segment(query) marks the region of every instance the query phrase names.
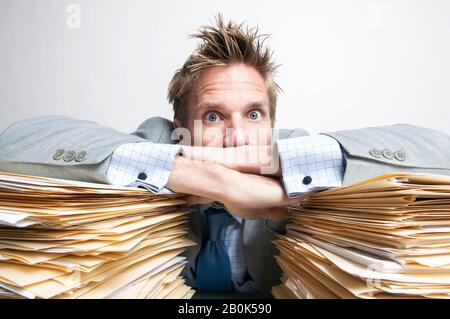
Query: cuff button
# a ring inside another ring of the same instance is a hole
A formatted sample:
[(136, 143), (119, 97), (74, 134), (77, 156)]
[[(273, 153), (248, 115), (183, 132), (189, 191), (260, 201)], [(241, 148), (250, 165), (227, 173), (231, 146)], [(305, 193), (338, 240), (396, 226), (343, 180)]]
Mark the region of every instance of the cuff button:
[(309, 185), (312, 181), (312, 180), (311, 176), (306, 176), (302, 179), (304, 180), (302, 181), (304, 185)]
[(138, 179), (141, 180), (145, 180), (147, 179), (147, 175), (143, 172), (141, 172), (140, 174), (139, 172)]

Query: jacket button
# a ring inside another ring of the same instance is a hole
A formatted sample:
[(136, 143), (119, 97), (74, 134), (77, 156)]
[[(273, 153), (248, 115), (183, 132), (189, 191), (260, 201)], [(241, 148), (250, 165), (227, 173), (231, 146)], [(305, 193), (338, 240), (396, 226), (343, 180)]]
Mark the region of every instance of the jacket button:
[(146, 173), (142, 172), (140, 174), (139, 172), (138, 179), (141, 180), (146, 180), (147, 178), (147, 177)]
[(87, 157), (87, 153), (86, 151), (82, 151), (78, 153), (75, 158), (75, 161), (80, 162), (84, 161)]
[(370, 150), (369, 153), (372, 156), (376, 158), (380, 158), (382, 156), (382, 152), (379, 150), (374, 148)]
[(76, 153), (73, 151), (69, 151), (65, 153), (64, 158), (63, 156), (64, 161), (68, 162), (72, 161), (75, 157)]
[(53, 155), (53, 159), (56, 160), (61, 160), (59, 159), (63, 158), (65, 151), (64, 149), (58, 149)]
[(385, 158), (390, 160), (393, 159), (393, 153), (392, 151), (388, 149), (384, 149), (382, 152), (382, 154)]
[(311, 176), (306, 176), (302, 179), (304, 180), (302, 181), (304, 185), (309, 185), (312, 181), (312, 180)]
[(394, 152), (394, 157), (399, 161), (405, 161), (406, 157), (406, 153), (402, 151), (398, 151)]

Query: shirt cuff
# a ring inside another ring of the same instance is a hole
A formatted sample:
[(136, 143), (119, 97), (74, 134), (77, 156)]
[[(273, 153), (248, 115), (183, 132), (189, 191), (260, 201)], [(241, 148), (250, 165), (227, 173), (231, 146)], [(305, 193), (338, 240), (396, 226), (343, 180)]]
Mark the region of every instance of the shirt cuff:
[(112, 153), (111, 158), (106, 175), (111, 184), (121, 186), (143, 187), (152, 192), (158, 194), (174, 194), (171, 190), (166, 187), (172, 168), (175, 157), (181, 149), (181, 145), (159, 144), (148, 142), (141, 142), (139, 143), (129, 143), (121, 145)]
[(334, 139), (326, 135), (318, 135), (314, 136), (304, 136), (288, 139), (281, 139), (276, 141), (277, 148), (279, 153), (282, 172), (282, 179), (286, 193), (290, 198), (298, 196), (313, 189), (327, 187), (334, 187), (341, 186), (343, 181), (344, 171), (343, 155), (338, 142)]

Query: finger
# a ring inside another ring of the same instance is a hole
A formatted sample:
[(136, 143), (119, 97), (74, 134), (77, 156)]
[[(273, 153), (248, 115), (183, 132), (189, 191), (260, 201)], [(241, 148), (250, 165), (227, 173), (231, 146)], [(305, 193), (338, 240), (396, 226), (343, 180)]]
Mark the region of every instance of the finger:
[(267, 219), (275, 221), (282, 221), (286, 219), (288, 214), (288, 211), (286, 207), (280, 207), (276, 207), (261, 209), (234, 209), (229, 207), (225, 207), (233, 214), (246, 219), (252, 220), (263, 219)]
[(288, 215), (288, 210), (287, 208), (282, 206), (283, 207), (274, 207), (269, 209), (270, 213), (268, 219), (272, 220), (273, 221), (278, 221), (276, 222), (282, 221), (286, 219)]
[(189, 196), (185, 196), (186, 204), (188, 206), (196, 205), (199, 204), (199, 197), (197, 196), (191, 195), (187, 195)]

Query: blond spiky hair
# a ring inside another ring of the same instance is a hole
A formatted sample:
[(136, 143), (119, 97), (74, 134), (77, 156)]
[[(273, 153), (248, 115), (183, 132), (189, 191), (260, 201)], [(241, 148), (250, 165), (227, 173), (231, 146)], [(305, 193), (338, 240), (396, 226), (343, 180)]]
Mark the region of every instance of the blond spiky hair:
[(189, 94), (194, 87), (200, 72), (210, 67), (219, 66), (224, 66), (234, 63), (243, 63), (254, 67), (261, 75), (265, 80), (267, 84), (270, 107), (270, 117), (274, 123), (277, 97), (280, 88), (274, 80), (278, 66), (272, 61), (272, 52), (264, 43), (270, 35), (264, 34), (258, 34), (258, 28), (244, 28), (244, 23), (238, 24), (233, 21), (225, 23), (221, 14), (216, 16), (216, 26), (204, 26), (199, 29), (197, 33), (191, 35), (191, 38), (197, 38), (202, 40), (194, 52), (188, 58), (181, 69), (176, 71), (170, 83), (168, 91), (168, 97), (169, 103), (173, 104), (174, 114), (174, 118), (184, 122), (186, 118), (186, 112)]

